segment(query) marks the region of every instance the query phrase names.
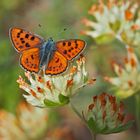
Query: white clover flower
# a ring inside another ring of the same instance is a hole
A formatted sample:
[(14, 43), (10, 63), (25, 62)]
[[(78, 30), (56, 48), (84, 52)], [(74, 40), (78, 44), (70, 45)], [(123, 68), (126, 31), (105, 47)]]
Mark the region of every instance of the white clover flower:
[(140, 38), (139, 40), (140, 32), (140, 18), (139, 20), (140, 14), (137, 20), (136, 18), (135, 22), (134, 20), (133, 22), (128, 22), (130, 23), (126, 25), (120, 36), (121, 40), (125, 43), (129, 45), (129, 46), (138, 47), (140, 46)]
[(112, 84), (116, 86), (117, 90), (116, 95), (120, 97), (121, 98), (126, 98), (134, 94), (139, 90), (140, 90), (140, 66), (137, 58), (132, 48), (128, 47), (127, 50), (128, 55), (127, 56), (125, 59), (125, 62), (124, 67), (122, 67), (119, 65), (115, 63), (113, 63), (113, 67), (115, 72), (117, 75), (117, 77), (110, 77), (106, 76), (105, 79), (107, 81)]
[[(107, 4), (104, 4), (102, 0), (98, 3), (100, 4), (94, 4), (89, 11), (89, 14), (93, 16), (95, 20), (93, 20), (83, 19), (83, 23), (87, 26), (90, 27), (90, 30), (84, 31), (82, 31), (83, 33), (92, 37), (93, 38), (101, 38), (106, 37), (106, 41), (108, 39), (111, 40), (115, 37), (128, 42), (125, 42), (130, 44), (130, 39), (132, 42), (132, 39), (137, 38), (135, 33), (134, 28), (139, 26), (140, 27), (139, 20), (137, 20), (135, 21), (134, 17), (137, 13), (138, 4), (134, 4), (132, 5), (129, 1), (125, 2), (121, 2), (121, 3), (109, 0)], [(136, 29), (140, 29), (140, 28), (138, 28)], [(109, 37), (107, 38), (107, 35)], [(129, 39), (129, 43), (128, 41)], [(135, 42), (134, 44), (136, 44)], [(138, 39), (137, 40), (138, 42)]]
[(133, 122), (133, 120), (128, 120), (128, 115), (125, 114), (124, 110), (124, 106), (122, 102), (117, 101), (116, 97), (108, 94), (106, 93), (102, 93), (102, 94), (95, 96), (93, 96), (93, 100), (91, 104), (89, 105), (87, 110), (85, 111), (83, 111), (83, 115), (84, 119), (91, 130), (94, 134), (108, 134), (121, 132), (127, 129), (132, 126)]
[[(46, 120), (47, 122), (48, 115), (47, 111), (43, 109), (33, 107), (28, 105), (24, 103), (21, 103), (18, 108), (16, 114), (17, 115), (12, 114), (12, 113), (4, 111), (5, 110), (0, 110), (0, 140), (25, 140), (39, 138), (46, 129), (47, 125)], [(39, 129), (35, 129), (38, 125)]]
[[(46, 109), (42, 109), (31, 106), (28, 103), (28, 105), (24, 103), (21, 103), (18, 108), (17, 112), (17, 116), (20, 126), (21, 127), (23, 132), (27, 134), (25, 135), (29, 137), (27, 138), (33, 138), (31, 139), (39, 137), (42, 135), (43, 135), (44, 131), (46, 131), (47, 125), (48, 115), (48, 111)], [(38, 125), (39, 129), (35, 129)]]
[(23, 95), (29, 103), (35, 106), (42, 107), (60, 106), (68, 103), (69, 102), (69, 98), (73, 96), (79, 88), (83, 87), (88, 84), (92, 83), (96, 80), (94, 79), (88, 80), (88, 74), (85, 69), (85, 59), (84, 57), (80, 57), (77, 61), (77, 62), (76, 66), (73, 66), (68, 73), (69, 74), (65, 74), (56, 76), (45, 75), (44, 69), (42, 72), (42, 75), (36, 74), (35, 73), (31, 74), (30, 72), (25, 72), (25, 76), (27, 77), (30, 82), (30, 84), (28, 84), (23, 80), (21, 76), (18, 77), (20, 78), (16, 81), (19, 83), (20, 88), (21, 88), (27, 92), (28, 92), (28, 95), (25, 94)]
[(0, 113), (0, 140), (14, 140), (12, 139), (16, 140), (20, 139), (21, 140), (26, 140), (27, 137), (25, 136), (23, 131), (18, 126), (18, 122), (14, 115), (3, 110), (1, 110)]

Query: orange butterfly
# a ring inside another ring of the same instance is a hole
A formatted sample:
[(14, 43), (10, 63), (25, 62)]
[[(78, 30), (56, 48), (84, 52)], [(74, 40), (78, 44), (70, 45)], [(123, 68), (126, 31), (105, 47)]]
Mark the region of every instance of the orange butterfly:
[(65, 71), (68, 66), (68, 61), (70, 61), (82, 52), (86, 45), (85, 46), (85, 41), (79, 39), (75, 39), (65, 40), (54, 42), (50, 37), (46, 42), (44, 39), (37, 35), (31, 33), (19, 28), (11, 28), (10, 31), (10, 37), (15, 49), (21, 54), (20, 59), (20, 63), (22, 67), (28, 71), (38, 73), (45, 65), (45, 73), (51, 75), (56, 75), (61, 73)]

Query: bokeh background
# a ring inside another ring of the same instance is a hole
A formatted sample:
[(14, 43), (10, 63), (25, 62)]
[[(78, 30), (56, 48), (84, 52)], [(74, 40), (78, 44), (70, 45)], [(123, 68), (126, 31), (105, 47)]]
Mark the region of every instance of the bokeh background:
[[(96, 0), (36, 0), (0, 0), (0, 108), (10, 112), (15, 113), (17, 106), (23, 99), (22, 94), (24, 91), (20, 90), (16, 81), (19, 75), (23, 75), (24, 71), (19, 65), (19, 55), (14, 49), (10, 41), (9, 36), (9, 29), (12, 27), (18, 27), (23, 28), (29, 31), (37, 34), (43, 37), (47, 40), (49, 37), (53, 37), (54, 40), (77, 38), (83, 39), (87, 42), (87, 46), (84, 54), (86, 58), (86, 65), (90, 76), (96, 77), (97, 81), (95, 85), (90, 87), (87, 87), (79, 91), (79, 94), (73, 99), (73, 103), (79, 111), (84, 107), (86, 107), (87, 103), (91, 101), (91, 97), (102, 92), (108, 92), (108, 91), (112, 94), (111, 90), (111, 86), (103, 80), (103, 76), (109, 75), (110, 76), (114, 76), (111, 65), (110, 64), (112, 60), (122, 63), (122, 61), (126, 54), (124, 47), (117, 40), (113, 40), (111, 44), (107, 44), (101, 45), (101, 43), (95, 43), (93, 39), (81, 34), (81, 31), (85, 29), (85, 27), (81, 21), (84, 17), (89, 17), (88, 12), (91, 6)], [(53, 109), (51, 114), (52, 118), (49, 123), (52, 124), (51, 128), (55, 128), (57, 126), (61, 127), (65, 124), (69, 128), (73, 130), (67, 133), (74, 133), (74, 134), (78, 140), (90, 140), (91, 138), (88, 130), (84, 126), (78, 117), (73, 113), (69, 107), (63, 107), (59, 109)], [(110, 140), (119, 139), (136, 140), (136, 138), (140, 140), (136, 135), (139, 135), (134, 126), (132, 129), (124, 133), (106, 136), (99, 136), (98, 140), (103, 140), (107, 139)], [(134, 102), (132, 97), (125, 100), (126, 107), (128, 111), (133, 114)], [(63, 31), (65, 27), (68, 30)], [(77, 129), (73, 128), (74, 125)], [(140, 49), (136, 48), (138, 51)]]

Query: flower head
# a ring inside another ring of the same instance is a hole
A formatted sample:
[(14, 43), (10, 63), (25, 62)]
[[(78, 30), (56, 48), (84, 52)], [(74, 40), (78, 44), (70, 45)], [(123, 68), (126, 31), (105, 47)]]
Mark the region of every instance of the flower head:
[[(25, 103), (20, 103), (20, 104), (17, 110), (17, 116), (20, 126), (25, 134), (26, 131), (26, 135), (31, 138), (36, 138), (42, 134), (46, 130), (48, 117), (48, 111), (44, 109), (37, 108), (29, 105), (28, 103), (28, 105)], [(38, 128), (40, 129), (35, 129), (36, 126), (40, 127)]]
[(115, 96), (110, 95), (105, 93), (100, 94), (102, 95), (94, 96), (92, 102), (88, 107), (87, 113), (84, 114), (84, 118), (86, 121), (89, 127), (93, 132), (93, 133), (97, 133), (106, 134), (115, 133), (123, 131), (127, 129), (132, 125), (132, 121), (126, 121), (127, 117), (124, 112), (124, 106), (122, 102), (118, 102), (115, 97)]
[(116, 86), (117, 88), (117, 90), (116, 95), (121, 98), (126, 98), (132, 95), (138, 91), (139, 89), (140, 91), (139, 83), (140, 85), (140, 66), (137, 58), (132, 48), (128, 47), (130, 48), (127, 48), (127, 53), (128, 53), (126, 58), (125, 59), (124, 67), (122, 67), (119, 65), (115, 63), (113, 63), (113, 67), (115, 72), (117, 75), (117, 77), (110, 77), (106, 76), (104, 79), (110, 83)]
[(26, 140), (26, 135), (25, 137), (24, 133), (20, 127), (18, 127), (18, 122), (15, 116), (14, 115), (3, 110), (1, 110), (0, 113), (0, 139), (3, 140), (9, 140), (13, 139), (18, 140), (18, 139), (22, 140)]
[(121, 2), (113, 0), (108, 0), (106, 5), (104, 2), (103, 4), (103, 0), (99, 0), (99, 4), (94, 4), (89, 11), (89, 14), (93, 16), (95, 20), (93, 21), (87, 19), (83, 19), (83, 23), (87, 26), (90, 27), (91, 30), (83, 31), (83, 33), (92, 37), (96, 39), (106, 38), (105, 41), (115, 38), (121, 39), (120, 38), (128, 44), (136, 44), (136, 40), (134, 43), (133, 39), (138, 37), (140, 26), (140, 22), (134, 18), (137, 13), (138, 4), (134, 4), (132, 5), (129, 1), (125, 2)]
[(17, 81), (19, 84), (20, 88), (21, 88), (27, 92), (28, 92), (28, 95), (23, 95), (29, 103), (30, 103), (35, 106), (43, 107), (60, 106), (67, 104), (69, 102), (69, 98), (73, 96), (78, 89), (85, 86), (86, 85), (94, 82), (96, 80), (94, 79), (88, 80), (88, 75), (85, 69), (85, 58), (81, 56), (77, 61), (77, 64), (71, 68), (68, 74), (61, 75), (55, 76), (53, 76), (45, 75), (44, 69), (42, 75), (36, 74), (32, 74), (29, 72), (25, 72), (25, 76), (27, 77), (30, 82), (30, 84), (27, 84), (20, 75), (19, 78)]
[[(139, 18), (134, 21), (130, 22), (128, 22), (130, 23), (126, 25), (124, 29), (121, 33), (120, 36), (122, 41), (130, 46), (137, 47), (139, 47), (140, 46), (140, 42), (139, 38), (140, 34), (140, 19)], [(139, 16), (140, 18), (140, 15)]]
[[(30, 106), (24, 103), (21, 103), (18, 108), (17, 111), (16, 115), (12, 114), (12, 113), (4, 111), (5, 110), (0, 110), (0, 140), (23, 140), (32, 139), (40, 137), (40, 136), (46, 129), (46, 121), (48, 117), (48, 114), (46, 110), (41, 109)], [(37, 125), (39, 128), (40, 129), (35, 129), (36, 127)]]

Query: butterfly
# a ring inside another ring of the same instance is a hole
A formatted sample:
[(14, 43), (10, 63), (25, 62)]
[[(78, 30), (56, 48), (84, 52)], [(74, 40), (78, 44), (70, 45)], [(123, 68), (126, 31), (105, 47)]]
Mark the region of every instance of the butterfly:
[(73, 60), (74, 58), (80, 54), (85, 47), (86, 45), (85, 41), (78, 39), (73, 39), (65, 40), (54, 42), (52, 38), (49, 38), (47, 41), (38, 35), (32, 33), (20, 28), (19, 28), (14, 27), (9, 30), (9, 35), (14, 47), (19, 54), (20, 52), (20, 65), (26, 70), (32, 72), (39, 73), (39, 71), (45, 67), (45, 74), (50, 75), (56, 75), (62, 73), (67, 69), (69, 61)]

